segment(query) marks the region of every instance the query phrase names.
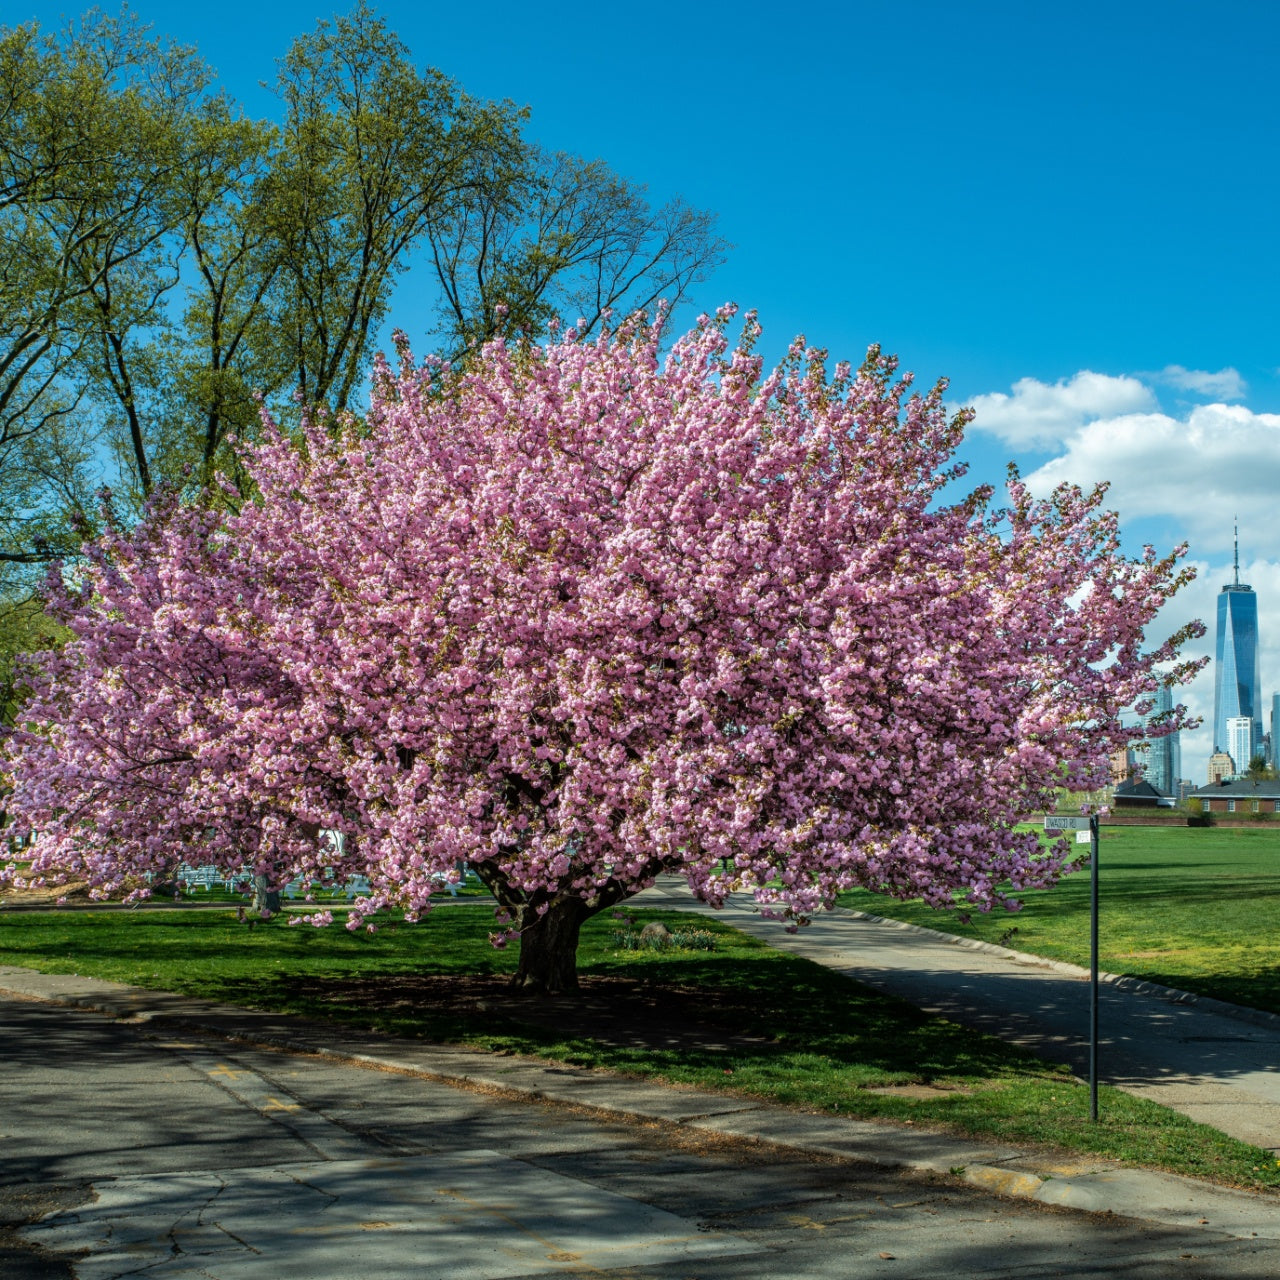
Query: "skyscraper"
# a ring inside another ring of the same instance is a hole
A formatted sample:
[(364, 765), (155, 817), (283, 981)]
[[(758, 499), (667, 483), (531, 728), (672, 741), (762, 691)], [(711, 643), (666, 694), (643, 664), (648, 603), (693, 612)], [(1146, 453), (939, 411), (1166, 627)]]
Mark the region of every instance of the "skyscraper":
[(1243, 774), (1248, 768), (1252, 756), (1254, 741), (1255, 722), (1248, 716), (1228, 718), (1227, 725), (1228, 740), (1226, 749), (1232, 760), (1236, 774)]
[[(1231, 750), (1227, 721), (1234, 718), (1247, 717), (1253, 722), (1248, 757), (1254, 755), (1261, 735), (1260, 674), (1257, 599), (1252, 587), (1239, 582), (1238, 536), (1237, 532), (1234, 561), (1233, 583), (1223, 586), (1219, 595), (1217, 609), (1214, 718), (1214, 752)], [(1247, 757), (1243, 762), (1236, 760), (1236, 770), (1243, 771), (1250, 763)]]
[(1280, 693), (1272, 694), (1271, 704), (1270, 739), (1270, 756), (1269, 763), (1271, 767), (1280, 770)]
[[(1149, 739), (1143, 746), (1144, 754), (1144, 779), (1163, 794), (1176, 796), (1178, 779), (1181, 766), (1179, 740), (1179, 734), (1175, 732), (1161, 737)], [(1163, 714), (1170, 712), (1173, 706), (1172, 694), (1168, 685), (1162, 684), (1152, 697), (1153, 706), (1144, 718), (1148, 726)]]

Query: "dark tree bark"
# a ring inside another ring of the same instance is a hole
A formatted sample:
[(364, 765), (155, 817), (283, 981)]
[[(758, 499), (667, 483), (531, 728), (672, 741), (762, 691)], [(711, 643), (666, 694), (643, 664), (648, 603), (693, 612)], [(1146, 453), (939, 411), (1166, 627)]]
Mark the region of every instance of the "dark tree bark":
[(520, 950), (517, 972), (512, 981), (513, 989), (539, 994), (576, 993), (579, 989), (576, 958), (581, 924), (594, 913), (579, 897), (564, 895), (553, 899), (545, 912), (539, 918), (534, 910), (525, 907), (517, 914), (516, 923), (520, 931)]
[[(581, 926), (586, 920), (632, 897), (665, 869), (661, 859), (652, 859), (634, 880), (624, 883), (611, 878), (586, 900), (564, 886), (553, 891), (539, 890), (529, 893), (513, 885), (498, 858), (473, 860), (470, 865), (494, 897), (520, 940), (518, 967), (511, 985), (513, 990), (533, 994), (576, 994), (579, 990), (576, 961)], [(560, 885), (573, 883), (570, 875)]]

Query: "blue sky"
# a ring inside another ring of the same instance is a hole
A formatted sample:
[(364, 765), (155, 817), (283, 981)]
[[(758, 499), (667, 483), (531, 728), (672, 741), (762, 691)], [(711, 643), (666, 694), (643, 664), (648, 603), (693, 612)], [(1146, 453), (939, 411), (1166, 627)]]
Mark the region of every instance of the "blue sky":
[[(509, 98), (532, 109), (531, 134), (549, 146), (601, 157), (662, 199), (675, 194), (720, 214), (720, 230), (737, 248), (694, 300), (703, 309), (728, 299), (759, 309), (772, 355), (797, 332), (855, 361), (872, 340), (897, 353), (924, 383), (949, 375), (954, 400), (980, 410), (966, 453), (976, 479), (999, 480), (1010, 457), (1042, 487), (1055, 479), (1110, 480), (1129, 542), (1187, 540), (1205, 576), (1166, 611), (1169, 630), (1192, 615), (1212, 621), (1214, 594), (1229, 577), (1231, 517), (1240, 515), (1243, 575), (1259, 592), (1265, 698), (1280, 687), (1280, 548), (1273, 533), (1280, 482), (1280, 272), (1279, 115), (1273, 56), (1280, 42), (1280, 5), (1125, 1), (1050, 4), (915, 0), (900, 3), (538, 6), (496, 0), (477, 8), (387, 1), (377, 6), (420, 62), (437, 66), (478, 97)], [(194, 44), (253, 115), (274, 114), (274, 100), (261, 87), (291, 39), (345, 4), (223, 2), (215, 6), (139, 1), (133, 8), (159, 31)], [(392, 315), (423, 349), (431, 313), (430, 281), (411, 272), (401, 284)], [(10, 0), (3, 19), (56, 25), (77, 6)], [(1203, 730), (1184, 739), (1184, 773), (1201, 780), (1210, 745)], [(1206, 674), (1183, 695), (1208, 720), (1213, 684)]]

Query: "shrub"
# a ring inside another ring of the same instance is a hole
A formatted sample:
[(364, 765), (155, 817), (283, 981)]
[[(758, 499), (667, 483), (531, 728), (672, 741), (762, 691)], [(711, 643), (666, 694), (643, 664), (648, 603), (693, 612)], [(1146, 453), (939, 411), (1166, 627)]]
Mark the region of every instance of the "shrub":
[(1209, 827), (1214, 825), (1212, 812), (1208, 811), (1201, 800), (1193, 797), (1187, 801), (1187, 815), (1186, 822), (1189, 827)]
[(717, 939), (711, 931), (694, 928), (677, 928), (664, 935), (653, 935), (641, 938), (640, 931), (634, 929), (622, 930), (612, 933), (612, 944), (616, 949), (626, 951), (664, 951), (671, 950), (712, 951), (717, 949)]

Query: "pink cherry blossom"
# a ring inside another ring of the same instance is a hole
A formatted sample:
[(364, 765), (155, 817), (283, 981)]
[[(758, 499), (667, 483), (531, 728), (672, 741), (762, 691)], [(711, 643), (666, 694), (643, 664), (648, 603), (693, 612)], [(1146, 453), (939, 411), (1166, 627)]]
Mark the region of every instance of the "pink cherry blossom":
[(984, 490), (949, 501), (966, 413), (947, 418), (941, 384), (920, 395), (879, 350), (828, 379), (824, 353), (797, 339), (781, 367), (767, 373), (753, 350), (760, 328), (749, 314), (736, 349), (725, 338), (734, 309), (723, 308), (663, 352), (661, 326), (637, 317), (587, 343), (571, 331), (543, 346), (489, 344), (459, 373), (436, 361), (377, 366), (366, 422), (311, 421), (292, 435), (270, 424), (242, 458), (256, 495), (236, 516), (161, 499), (133, 531), (111, 530), (90, 548), (83, 573), (51, 579), (49, 601), (75, 638), (32, 668), (33, 695), (5, 748), (18, 824), (35, 831), (34, 874), (86, 876), (94, 893), (143, 896), (181, 861), (284, 881), (367, 876), (349, 926), (392, 906), (417, 919), (465, 861), (496, 895), (505, 938), (521, 938), (521, 983), (570, 988), (579, 923), (674, 872), (713, 905), (742, 890), (787, 923), (802, 922), (851, 885), (984, 909), (1060, 875), (1068, 846), (1047, 854), (1016, 823), (1052, 802), (1056, 786), (1099, 783), (1108, 753), (1129, 739), (1118, 714), (1155, 686), (1195, 627), (1149, 646), (1143, 628), (1190, 575), (1174, 553), (1125, 558), (1101, 488), (1035, 500), (1012, 472), (1003, 508)]

